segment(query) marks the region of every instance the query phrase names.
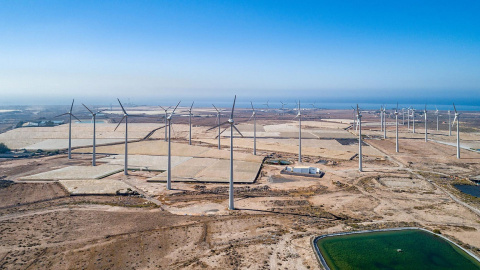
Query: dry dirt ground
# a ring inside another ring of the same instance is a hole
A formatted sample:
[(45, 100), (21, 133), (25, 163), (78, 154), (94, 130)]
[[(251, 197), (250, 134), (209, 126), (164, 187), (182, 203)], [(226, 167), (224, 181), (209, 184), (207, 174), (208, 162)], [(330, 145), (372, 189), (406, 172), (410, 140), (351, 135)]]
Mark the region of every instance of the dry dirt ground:
[[(343, 231), (405, 226), (414, 226), (440, 230), (442, 234), (480, 256), (480, 199), (460, 194), (450, 185), (480, 171), (480, 154), (462, 150), (463, 159), (456, 160), (454, 147), (407, 137), (407, 133), (402, 131), (400, 153), (395, 153), (394, 139), (378, 139), (380, 132), (372, 128), (367, 134), (365, 141), (376, 155), (364, 156), (364, 173), (358, 172), (358, 156), (352, 160), (338, 159), (327, 159), (326, 164), (314, 162), (324, 158), (310, 153), (305, 157), (305, 164), (315, 166), (326, 172), (324, 178), (310, 178), (279, 174), (283, 166), (264, 164), (255, 184), (235, 185), (235, 211), (228, 210), (228, 184), (173, 182), (173, 190), (167, 191), (164, 183), (152, 183), (145, 181), (153, 175), (147, 171), (134, 171), (128, 176), (118, 173), (105, 178), (121, 180), (140, 191), (141, 196), (71, 196), (55, 181), (34, 182), (4, 181), (18, 179), (23, 176), (73, 165), (89, 165), (89, 155), (74, 154), (74, 160), (68, 161), (65, 155), (0, 162), (0, 199), (0, 268), (9, 269), (216, 269), (320, 269), (309, 240), (316, 235)], [(283, 152), (280, 147), (278, 152), (268, 152), (268, 158), (280, 158), (293, 161), (298, 157), (293, 153)], [(331, 119), (346, 119), (352, 112), (344, 112), (336, 116), (331, 114)], [(236, 151), (246, 153), (252, 152), (246, 145)]]

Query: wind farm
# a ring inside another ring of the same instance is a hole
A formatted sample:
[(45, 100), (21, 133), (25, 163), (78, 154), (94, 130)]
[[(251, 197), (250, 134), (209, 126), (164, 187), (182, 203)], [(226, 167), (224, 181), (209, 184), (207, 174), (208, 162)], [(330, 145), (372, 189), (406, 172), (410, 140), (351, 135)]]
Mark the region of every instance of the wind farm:
[[(341, 226), (342, 230), (368, 229), (413, 226), (437, 230), (473, 247), (478, 240), (476, 219), (478, 203), (456, 188), (474, 176), (480, 163), (470, 161), (480, 155), (475, 150), (475, 132), (462, 132), (462, 126), (458, 125), (458, 136), (448, 136), (452, 125), (456, 130), (460, 114), (454, 105), (455, 118), (449, 123), (448, 114), (439, 114), (439, 131), (428, 129), (428, 145), (421, 143), (423, 134), (409, 130), (406, 122), (399, 121), (399, 106), (409, 108), (408, 104), (391, 106), (383, 105), (380, 111), (362, 108), (362, 104), (352, 105), (355, 118), (352, 124), (352, 110), (334, 110), (317, 107), (302, 108), (299, 100), (294, 110), (278, 112), (271, 107), (281, 108), (284, 104), (270, 101), (268, 107), (261, 101), (248, 101), (244, 107), (236, 107), (236, 96), (230, 108), (193, 106), (181, 107), (179, 102), (169, 110), (167, 117), (167, 142), (163, 134), (164, 119), (156, 117), (164, 113), (154, 106), (126, 106), (118, 100), (118, 114), (106, 113), (110, 108), (98, 106), (93, 110), (83, 104), (84, 112), (73, 107), (80, 120), (95, 116), (95, 129), (83, 122), (72, 123), (71, 134), (69, 121), (62, 125), (48, 128), (33, 127), (21, 129), (33, 134), (38, 130), (38, 141), (25, 140), (24, 145), (20, 146), (19, 129), (0, 134), (0, 139), (13, 147), (31, 149), (53, 142), (52, 136), (57, 136), (60, 141), (73, 136), (71, 156), (68, 160), (68, 145), (54, 149), (59, 154), (31, 159), (17, 159), (0, 162), (0, 168), (20, 168), (26, 162), (42, 162), (36, 169), (11, 171), (7, 177), (23, 187), (50, 186), (56, 190), (43, 196), (68, 196), (61, 200), (88, 198), (88, 206), (115, 200), (114, 204), (127, 209), (132, 205), (143, 205), (138, 214), (140, 219), (168, 213), (183, 223), (194, 217), (201, 223), (222, 217), (223, 222), (243, 221), (230, 228), (241, 231), (262, 227), (262, 220), (273, 222), (258, 237), (265, 237), (279, 228), (291, 230), (276, 237), (271, 244), (264, 242), (248, 244), (249, 248), (242, 252), (244, 260), (259, 266), (268, 265), (263, 262), (256, 262), (244, 252), (254, 250), (265, 258), (269, 257), (268, 251), (273, 243), (285, 245), (282, 239), (289, 239), (298, 245), (308, 248), (310, 231), (330, 231), (332, 226)], [(324, 173), (321, 178), (298, 174), (281, 174), (287, 162), (296, 168), (315, 168)], [(306, 267), (319, 267), (316, 261), (302, 252), (298, 258), (280, 262), (288, 267), (299, 261)], [(223, 251), (217, 255), (218, 261), (207, 263), (211, 267), (220, 267), (232, 261)], [(195, 252), (187, 252), (185, 256), (207, 262), (213, 256)], [(234, 232), (219, 229), (211, 232), (214, 237), (226, 237)], [(179, 240), (172, 230), (169, 238), (163, 245), (171, 246)], [(395, 210), (402, 208), (410, 212), (410, 219)], [(447, 225), (456, 220), (462, 220), (463, 227)], [(79, 133), (90, 140), (77, 144)], [(219, 114), (228, 111), (228, 121), (222, 121)], [(192, 233), (197, 231), (196, 223), (187, 226)], [(309, 226), (310, 222), (322, 224), (319, 228)], [(416, 125), (426, 129), (424, 120)], [(378, 210), (374, 208), (381, 204), (386, 205)], [(463, 155), (457, 159), (457, 149)], [(156, 263), (166, 263), (161, 257)], [(289, 255), (280, 250), (281, 257)], [(172, 132), (175, 120), (175, 137)], [(59, 144), (52, 143), (52, 150)], [(224, 244), (216, 244), (219, 249)], [(475, 249), (468, 249), (475, 254)]]
[(356, 269), (480, 269), (480, 58), (480, 31), (478, 13), (480, 3), (456, 1), (435, 4), (419, 1), (413, 3), (336, 1), (124, 1), (116, 2), (19, 0), (2, 2), (0, 89), (0, 269)]

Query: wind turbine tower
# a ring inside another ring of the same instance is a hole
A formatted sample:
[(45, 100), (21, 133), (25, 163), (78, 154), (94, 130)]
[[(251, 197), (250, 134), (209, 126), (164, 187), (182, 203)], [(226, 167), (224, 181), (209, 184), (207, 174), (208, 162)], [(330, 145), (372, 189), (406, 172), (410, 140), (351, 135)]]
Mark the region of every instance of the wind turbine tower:
[(124, 175), (128, 175), (128, 116), (129, 116), (127, 112), (125, 110), (122, 104), (118, 98), (117, 99), (118, 101), (124, 114), (122, 118), (119, 122), (115, 129), (115, 131), (125, 118), (125, 144), (124, 163)]
[(452, 111), (448, 110), (448, 120), (449, 132), (449, 136), (451, 136), (451, 112)]
[(359, 160), (359, 172), (361, 172), (363, 171), (362, 166), (362, 143), (361, 126), (361, 118), (362, 116), (359, 109), (358, 104), (357, 105), (357, 115), (359, 130), (359, 154), (358, 152)]
[(425, 142), (429, 141), (428, 140), (427, 122), (427, 108), (426, 110), (427, 105), (425, 104), (424, 114), (425, 122)]
[(216, 108), (215, 105), (212, 104), (215, 109), (217, 112), (217, 119), (216, 119), (218, 126), (218, 149), (221, 149), (221, 142), (220, 138), (221, 132), (220, 121), (221, 115), (221, 111)]
[(251, 101), (252, 112), (253, 110), (252, 117), (251, 115), (250, 119), (253, 118), (254, 122), (254, 145), (253, 154), (256, 155), (256, 113), (252, 102)]
[(437, 107), (435, 105), (436, 111), (435, 110), (436, 120), (436, 129), (438, 132), (439, 128), (439, 111)]
[(381, 105), (380, 110), (380, 116), (381, 128), (381, 132), (383, 132), (383, 108)]
[(71, 154), (71, 133), (72, 117), (73, 117), (79, 121), (80, 122), (81, 122), (72, 112), (74, 103), (74, 99), (73, 99), (70, 110), (67, 112), (63, 114), (54, 117), (64, 116), (65, 115), (69, 115), (69, 133), (68, 150), (68, 159), (72, 159)]
[(301, 114), (300, 99), (298, 102), (298, 112), (294, 119), (298, 117), (299, 119), (299, 151), (298, 162), (300, 163), (302, 162), (302, 158), (301, 149), (302, 149), (301, 142), (302, 137), (301, 132)]
[(167, 112), (169, 108), (170, 110), (171, 106), (170, 106), (166, 108), (165, 108), (161, 106), (158, 106), (163, 109), (165, 113), (165, 141), (167, 141), (167, 122), (168, 114)]
[(168, 164), (167, 171), (167, 190), (171, 190), (171, 123), (172, 117), (175, 111), (179, 105), (181, 101), (179, 101), (174, 109), (167, 118), (168, 122)]
[(194, 103), (194, 101), (193, 101), (191, 106), (189, 110), (189, 145), (193, 144), (192, 143), (191, 137), (192, 133), (192, 126), (191, 122), (192, 116), (192, 110)]
[(415, 133), (415, 108), (412, 108), (412, 119), (413, 129), (413, 133)]
[(96, 115), (104, 110), (102, 110), (95, 112), (95, 113), (89, 109), (86, 105), (82, 103), (83, 106), (90, 112), (92, 116), (93, 126), (93, 142), (92, 161), (92, 166), (96, 166)]
[(386, 139), (387, 138), (386, 133), (386, 112), (385, 107), (384, 105), (383, 112), (383, 125), (384, 139)]
[(456, 130), (457, 128), (456, 140), (457, 138), (457, 159), (460, 159), (460, 141), (459, 124), (459, 115), (460, 115), (457, 111), (455, 106), (453, 102), (454, 112), (455, 110), (455, 116), (453, 122), (453, 124), (457, 123)]
[(397, 154), (399, 152), (399, 148), (398, 133), (398, 102), (397, 105), (395, 112), (396, 124), (396, 150)]

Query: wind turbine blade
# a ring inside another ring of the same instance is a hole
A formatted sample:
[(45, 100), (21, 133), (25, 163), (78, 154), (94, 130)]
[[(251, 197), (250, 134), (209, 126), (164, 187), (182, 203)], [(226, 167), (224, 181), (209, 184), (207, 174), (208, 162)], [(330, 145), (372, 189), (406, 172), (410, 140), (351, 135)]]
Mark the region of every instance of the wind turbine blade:
[(218, 127), (222, 125), (230, 123), (227, 121), (225, 122), (224, 122), (215, 126), (214, 126), (210, 128), (206, 130), (209, 131)]
[(253, 118), (254, 114), (252, 114), (250, 118), (245, 122), (247, 122), (251, 120)]
[(93, 115), (94, 114), (86, 105), (82, 103), (83, 106)]
[(235, 106), (236, 99), (236, 95), (235, 95), (233, 104), (231, 113), (231, 117), (229, 118), (233, 119), (234, 108)]
[(170, 115), (173, 115), (175, 111), (179, 105), (181, 101), (179, 101), (174, 109)]
[(72, 101), (71, 107), (69, 112), (71, 113), (73, 109), (74, 102), (74, 98)]
[(232, 125), (232, 127), (242, 136), (240, 137), (245, 137), (243, 135), (238, 129), (235, 125)]
[(82, 121), (75, 116), (76, 115), (71, 114), (72, 116), (80, 122)]
[(214, 104), (212, 104), (215, 109), (219, 114), (220, 112), (216, 107)]
[(64, 116), (65, 115), (69, 115), (68, 111), (67, 113), (65, 113), (60, 115), (54, 116), (57, 117)]
[(167, 110), (163, 107), (161, 106), (160, 106), (159, 107), (165, 111)]
[(194, 104), (194, 101), (193, 101), (189, 111), (191, 112), (192, 109)]
[(455, 113), (457, 113), (456, 107), (455, 106), (453, 102), (453, 105)]
[(253, 111), (255, 111), (252, 101), (251, 102), (251, 106)]
[(120, 105), (122, 110), (124, 113), (124, 114), (128, 114), (127, 113), (124, 108), (119, 99), (117, 98), (118, 101)]
[[(228, 129), (228, 126), (224, 128), (219, 134), (221, 135), (222, 133)], [(215, 137), (218, 138), (218, 135)]]
[(115, 132), (116, 130), (122, 122), (126, 116), (124, 115), (121, 120), (120, 122), (119, 120), (119, 122), (114, 130)]

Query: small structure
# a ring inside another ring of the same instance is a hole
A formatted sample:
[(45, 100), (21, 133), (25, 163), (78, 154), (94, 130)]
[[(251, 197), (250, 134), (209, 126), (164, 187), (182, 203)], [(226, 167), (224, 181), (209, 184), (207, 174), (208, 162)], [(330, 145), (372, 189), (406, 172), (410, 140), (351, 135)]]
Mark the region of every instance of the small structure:
[(312, 177), (316, 177), (320, 178), (324, 176), (325, 173), (320, 170), (319, 168), (306, 166), (298, 166), (294, 167), (288, 166), (283, 170), (281, 172), (282, 174), (286, 174), (303, 176)]

